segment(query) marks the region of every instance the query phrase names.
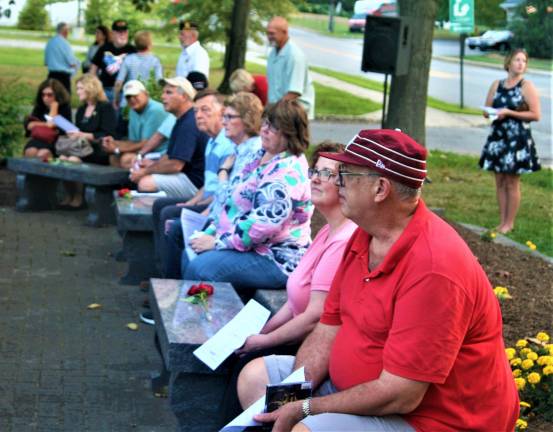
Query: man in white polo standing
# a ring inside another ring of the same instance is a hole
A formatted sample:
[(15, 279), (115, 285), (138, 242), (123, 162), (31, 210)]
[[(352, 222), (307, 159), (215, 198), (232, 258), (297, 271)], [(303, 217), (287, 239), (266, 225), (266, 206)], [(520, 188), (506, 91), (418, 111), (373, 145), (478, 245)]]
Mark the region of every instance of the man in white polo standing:
[(179, 36), (179, 40), (183, 49), (181, 54), (177, 62), (176, 71), (176, 76), (184, 77), (187, 78), (189, 73), (194, 72), (202, 73), (207, 80), (209, 77), (210, 60), (207, 52), (201, 45), (199, 41), (199, 30), (197, 24), (189, 21), (181, 21), (179, 25), (180, 31)]

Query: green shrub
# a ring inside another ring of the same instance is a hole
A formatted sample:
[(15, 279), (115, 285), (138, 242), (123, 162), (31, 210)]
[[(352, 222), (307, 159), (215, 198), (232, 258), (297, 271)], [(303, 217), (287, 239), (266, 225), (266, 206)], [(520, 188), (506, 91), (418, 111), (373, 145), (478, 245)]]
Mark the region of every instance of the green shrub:
[(111, 13), (111, 8), (112, 2), (109, 0), (89, 0), (87, 8), (85, 11), (85, 29), (86, 33), (91, 34), (95, 34), (95, 29), (100, 25), (104, 25), (110, 29), (111, 23), (110, 17)]
[(551, 6), (551, 0), (525, 0), (517, 10), (517, 14), (510, 27), (515, 36), (515, 47), (522, 46), (527, 50), (530, 57), (536, 57), (545, 59), (549, 59), (553, 58), (553, 39), (551, 36), (553, 33), (553, 14), (550, 10)]
[(27, 0), (27, 1), (18, 18), (17, 28), (31, 30), (44, 30), (48, 29), (50, 22), (48, 14), (45, 8), (45, 4), (44, 0)]
[(10, 156), (13, 156), (17, 149), (21, 146), (23, 138), (23, 117), (26, 113), (26, 107), (22, 102), (24, 90), (24, 86), (15, 79), (9, 80), (0, 79), (0, 159)]

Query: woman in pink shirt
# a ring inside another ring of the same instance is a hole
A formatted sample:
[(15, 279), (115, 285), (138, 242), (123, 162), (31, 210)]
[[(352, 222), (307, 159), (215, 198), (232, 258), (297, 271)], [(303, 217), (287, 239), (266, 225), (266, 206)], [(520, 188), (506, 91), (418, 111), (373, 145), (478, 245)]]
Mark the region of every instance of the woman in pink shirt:
[(235, 391), (236, 379), (241, 368), (251, 359), (265, 355), (280, 353), (292, 354), (316, 325), (323, 310), (323, 306), (333, 278), (341, 260), (344, 249), (351, 235), (357, 226), (341, 213), (337, 186), (335, 182), (338, 171), (338, 162), (319, 156), (319, 152), (343, 152), (343, 146), (328, 142), (324, 142), (315, 149), (312, 159), (312, 168), (308, 171), (311, 182), (311, 199), (314, 205), (327, 222), (320, 230), (295, 269), (288, 278), (287, 285), (288, 300), (281, 308), (267, 323), (258, 335), (251, 335), (236, 353), (243, 357), (234, 367), (233, 376), (227, 388), (224, 406), (224, 422), (242, 411), (239, 406), (234, 406), (233, 399), (236, 395)]

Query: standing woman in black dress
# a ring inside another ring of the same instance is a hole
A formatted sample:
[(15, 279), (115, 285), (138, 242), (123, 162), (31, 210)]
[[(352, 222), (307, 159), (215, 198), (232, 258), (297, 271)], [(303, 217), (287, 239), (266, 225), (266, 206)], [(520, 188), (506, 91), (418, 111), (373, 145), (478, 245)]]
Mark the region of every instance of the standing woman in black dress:
[[(524, 49), (515, 49), (505, 58), (504, 67), (508, 74), (506, 79), (496, 81), (492, 84), (488, 93), (485, 105), (497, 109), (497, 118), (493, 121), (491, 131), (484, 146), (479, 164), (483, 169), (495, 172), (496, 190), (500, 213), (500, 223), (495, 230), (501, 233), (507, 233), (513, 230), (516, 216), (520, 202), (520, 174), (528, 173), (540, 170), (540, 166), (531, 132), (529, 122), (540, 120), (540, 103), (538, 93), (533, 83), (523, 78), (528, 62), (528, 55)], [(484, 111), (484, 116), (489, 117), (488, 113)]]

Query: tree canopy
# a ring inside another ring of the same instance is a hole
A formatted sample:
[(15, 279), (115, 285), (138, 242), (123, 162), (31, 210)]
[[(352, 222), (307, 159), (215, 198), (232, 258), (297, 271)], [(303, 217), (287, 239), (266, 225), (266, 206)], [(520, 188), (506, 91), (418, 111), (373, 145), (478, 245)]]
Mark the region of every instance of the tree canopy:
[[(232, 20), (233, 0), (161, 0), (157, 7), (158, 15), (166, 22), (165, 31), (172, 31), (180, 19), (188, 19), (197, 23), (201, 26), (200, 31), (202, 43), (211, 41), (218, 42), (227, 42)], [(264, 21), (275, 15), (288, 16), (295, 8), (290, 0), (251, 0), (251, 6), (248, 25), (249, 37), (259, 42), (265, 30)]]

